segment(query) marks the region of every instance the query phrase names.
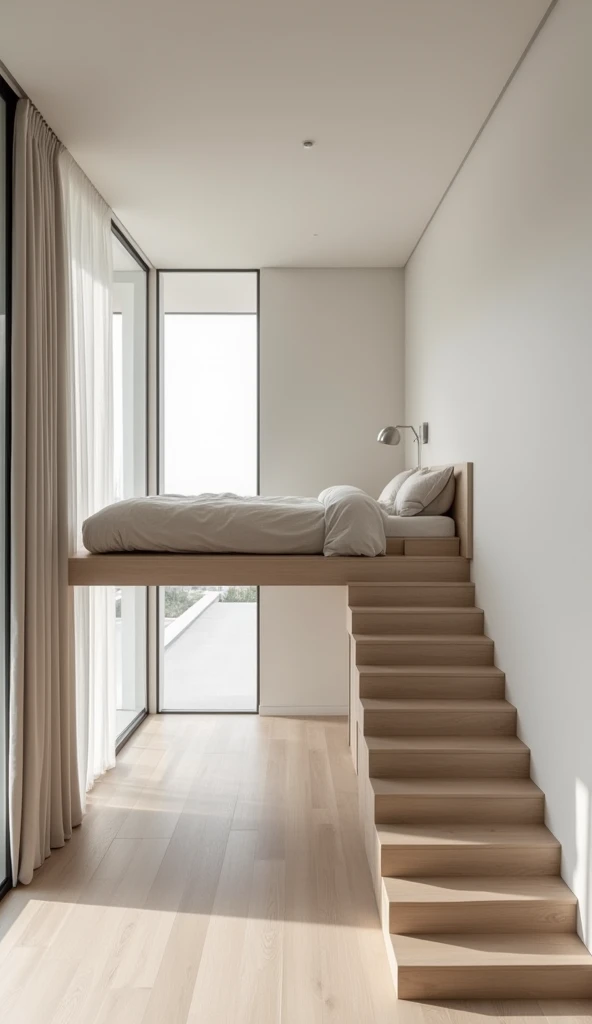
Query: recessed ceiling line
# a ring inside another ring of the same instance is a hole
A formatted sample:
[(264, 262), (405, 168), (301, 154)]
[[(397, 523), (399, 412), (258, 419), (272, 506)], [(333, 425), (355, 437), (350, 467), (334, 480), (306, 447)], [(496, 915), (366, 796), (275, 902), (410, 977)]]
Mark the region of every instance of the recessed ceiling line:
[(461, 162), (420, 234), (402, 268), (405, 269), (431, 224), (481, 136), (522, 64), (559, 0), (551, 0), (551, 1), (524, 50), (518, 60), (480, 128)]

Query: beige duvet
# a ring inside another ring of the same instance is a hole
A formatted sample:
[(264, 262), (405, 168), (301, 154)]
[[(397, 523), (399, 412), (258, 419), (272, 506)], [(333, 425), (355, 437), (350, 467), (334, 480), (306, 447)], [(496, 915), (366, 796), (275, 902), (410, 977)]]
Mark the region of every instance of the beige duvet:
[(242, 496), (232, 494), (166, 495), (129, 499), (110, 505), (91, 516), (83, 523), (83, 544), (92, 553), (147, 551), (215, 553), (362, 555), (372, 556), (384, 554), (386, 549), (385, 514), (378, 502), (356, 487), (338, 486), (324, 490), (318, 498)]

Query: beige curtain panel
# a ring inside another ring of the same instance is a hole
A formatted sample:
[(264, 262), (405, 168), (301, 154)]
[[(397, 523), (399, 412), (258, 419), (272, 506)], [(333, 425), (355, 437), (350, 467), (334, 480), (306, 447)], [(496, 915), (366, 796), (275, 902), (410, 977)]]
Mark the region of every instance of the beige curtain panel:
[(66, 263), (66, 243), (58, 164), (62, 146), (30, 102), (21, 99), (17, 107), (15, 133), (13, 256), (12, 386), (11, 687), (9, 721), (9, 816), (13, 873), (26, 884), (53, 848), (62, 846), (82, 817), (77, 765), (73, 637), (68, 625), (71, 612), (67, 576), (68, 540), (68, 374), (67, 355), (68, 277)]

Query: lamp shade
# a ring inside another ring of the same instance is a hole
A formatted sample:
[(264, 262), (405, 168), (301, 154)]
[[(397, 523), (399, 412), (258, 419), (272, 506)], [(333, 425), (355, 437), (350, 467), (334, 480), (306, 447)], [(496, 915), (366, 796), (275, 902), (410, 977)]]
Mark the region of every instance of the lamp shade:
[(397, 445), (400, 443), (401, 437), (399, 429), (395, 426), (387, 426), (381, 429), (377, 437), (377, 441), (380, 443), (390, 445)]

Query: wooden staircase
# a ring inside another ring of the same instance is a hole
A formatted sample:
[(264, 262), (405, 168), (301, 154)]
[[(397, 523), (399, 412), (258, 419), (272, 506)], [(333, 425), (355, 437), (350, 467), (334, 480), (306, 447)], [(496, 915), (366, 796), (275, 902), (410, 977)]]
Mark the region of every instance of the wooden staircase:
[(350, 741), (359, 779), (361, 821), (397, 992), (402, 999), (467, 998), (583, 998), (592, 996), (592, 958), (576, 934), (577, 901), (560, 877), (560, 845), (544, 825), (544, 795), (530, 779), (530, 751), (516, 735), (516, 709), (504, 699), (504, 674), (494, 666), (494, 643), (484, 635), (483, 612), (475, 606), (469, 561), (455, 553), (450, 539), (442, 555), (431, 555), (438, 545), (413, 544), (413, 554), (404, 553), (393, 583), (350, 584), (348, 591), (351, 667)]

